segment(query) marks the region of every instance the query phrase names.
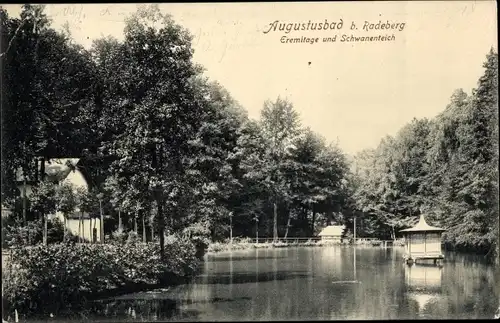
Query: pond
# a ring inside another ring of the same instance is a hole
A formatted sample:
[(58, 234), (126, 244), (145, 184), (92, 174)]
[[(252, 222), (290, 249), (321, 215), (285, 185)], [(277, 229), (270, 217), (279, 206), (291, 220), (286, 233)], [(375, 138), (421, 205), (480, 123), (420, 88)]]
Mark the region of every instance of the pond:
[(153, 321), (247, 321), (276, 320), (423, 319), (471, 319), (492, 318), (499, 305), (499, 292), (495, 282), (499, 279), (495, 268), (484, 263), (480, 257), (447, 253), (441, 266), (417, 264), (410, 267), (402, 262), (403, 248), (353, 247), (337, 246), (332, 247), (304, 247), (273, 249), (259, 249), (207, 255), (203, 271), (192, 283), (167, 290), (160, 290), (126, 295), (98, 302), (85, 316), (88, 320)]

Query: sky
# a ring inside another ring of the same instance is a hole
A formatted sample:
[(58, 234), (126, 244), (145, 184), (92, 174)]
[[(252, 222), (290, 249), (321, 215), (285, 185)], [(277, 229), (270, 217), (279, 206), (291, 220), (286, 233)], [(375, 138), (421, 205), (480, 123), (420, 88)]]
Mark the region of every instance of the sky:
[[(309, 127), (331, 142), (336, 142), (349, 155), (367, 148), (375, 148), (383, 136), (396, 134), (399, 129), (414, 118), (432, 118), (444, 110), (453, 91), (461, 87), (469, 94), (484, 71), (482, 65), (490, 48), (497, 46), (496, 1), (418, 1), (374, 2), (207, 3), (171, 3), (159, 4), (162, 12), (171, 14), (175, 21), (193, 33), (194, 60), (205, 67), (207, 76), (223, 85), (246, 109), (250, 118), (259, 118), (261, 109), (265, 100), (274, 100), (279, 96), (290, 100), (300, 115), (303, 126)], [(125, 18), (136, 11), (138, 4), (55, 4), (46, 6), (46, 13), (52, 20), (52, 26), (59, 30), (67, 22), (74, 40), (90, 49), (93, 40), (110, 35), (122, 40)], [(330, 23), (343, 21), (342, 29), (293, 31), (288, 34), (278, 30), (265, 33), (273, 22), (292, 23), (324, 22), (325, 18)], [(362, 42), (340, 42), (341, 35), (356, 36), (394, 36), (394, 41)], [(370, 23), (404, 23), (404, 30), (362, 30), (366, 20)], [(281, 43), (282, 36), (319, 38), (318, 43)], [(19, 16), (20, 5), (4, 5), (10, 16)], [(322, 38), (336, 36), (337, 42), (322, 42)], [(354, 21), (358, 29), (350, 30)]]

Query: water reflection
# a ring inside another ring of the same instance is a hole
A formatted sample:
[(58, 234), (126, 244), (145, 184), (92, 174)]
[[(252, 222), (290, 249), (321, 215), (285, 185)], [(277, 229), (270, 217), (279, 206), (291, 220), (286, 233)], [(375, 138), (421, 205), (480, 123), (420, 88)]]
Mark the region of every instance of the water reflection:
[(195, 278), (195, 282), (200, 285), (203, 284), (222, 284), (227, 285), (252, 283), (265, 282), (293, 279), (298, 277), (305, 278), (311, 277), (304, 271), (299, 271), (295, 272), (291, 271), (280, 271), (276, 269), (268, 272), (234, 272), (209, 275), (202, 275)]
[(418, 313), (422, 316), (426, 305), (434, 299), (440, 296), (442, 292), (441, 284), (442, 282), (442, 267), (435, 265), (414, 264), (410, 266), (405, 265), (405, 281), (409, 294), (410, 298), (416, 301), (418, 305)]
[(274, 259), (281, 258), (283, 259), (287, 257), (285, 256), (281, 256), (275, 257), (271, 255), (266, 256), (262, 256), (264, 255), (259, 256), (256, 254), (252, 256), (232, 256), (231, 254), (228, 256), (221, 256), (217, 257), (213, 255), (207, 256), (205, 262), (208, 263), (216, 262), (239, 261), (259, 260), (260, 258), (261, 260), (268, 259)]
[[(192, 283), (168, 289), (127, 295), (97, 302), (78, 316), (93, 320), (134, 321), (248, 321), (303, 320), (376, 320), (432, 318), (436, 319), (451, 318), (492, 318), (498, 306), (499, 299), (494, 268), (477, 259), (466, 257), (446, 255), (446, 262), (440, 267), (417, 264), (410, 267), (402, 262), (403, 249), (363, 248), (337, 247), (299, 248), (240, 251), (212, 256), (214, 261), (205, 262), (203, 271)], [(71, 321), (66, 317), (58, 320)]]

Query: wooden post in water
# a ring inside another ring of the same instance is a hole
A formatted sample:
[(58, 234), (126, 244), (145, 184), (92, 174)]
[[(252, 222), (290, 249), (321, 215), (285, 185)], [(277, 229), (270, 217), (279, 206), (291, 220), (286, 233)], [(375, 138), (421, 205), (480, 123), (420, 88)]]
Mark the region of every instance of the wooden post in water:
[(354, 281), (357, 281), (356, 263), (356, 248), (354, 248), (353, 267), (354, 265)]
[(353, 234), (354, 238), (353, 239), (354, 245), (356, 245), (356, 215), (354, 218), (354, 227)]

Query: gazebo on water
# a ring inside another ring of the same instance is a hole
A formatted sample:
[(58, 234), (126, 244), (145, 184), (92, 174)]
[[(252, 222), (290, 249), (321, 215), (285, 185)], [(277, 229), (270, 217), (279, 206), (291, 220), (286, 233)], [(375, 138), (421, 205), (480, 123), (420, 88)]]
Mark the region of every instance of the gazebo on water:
[(441, 247), (441, 238), (442, 232), (447, 231), (444, 229), (427, 225), (423, 214), (422, 214), (418, 223), (414, 226), (415, 227), (399, 231), (404, 233), (405, 239), (405, 253), (404, 258), (407, 263), (412, 263), (421, 259), (434, 260), (434, 264), (439, 260), (444, 258)]

